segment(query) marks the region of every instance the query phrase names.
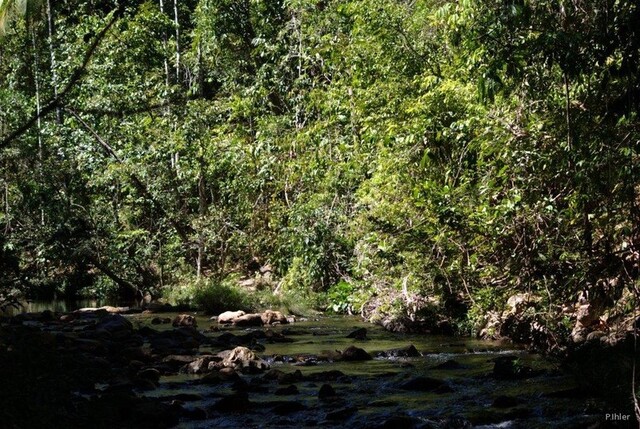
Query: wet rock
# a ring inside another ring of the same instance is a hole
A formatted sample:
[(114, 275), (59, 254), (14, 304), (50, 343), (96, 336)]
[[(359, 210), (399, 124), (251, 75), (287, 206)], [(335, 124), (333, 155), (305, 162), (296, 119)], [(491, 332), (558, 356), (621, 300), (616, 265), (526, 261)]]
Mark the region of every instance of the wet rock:
[(533, 376), (534, 374), (533, 370), (529, 367), (520, 364), (516, 356), (501, 356), (493, 359), (494, 363), (493, 374), (494, 378), (505, 380), (511, 380), (527, 378)]
[(349, 418), (357, 412), (359, 408), (351, 406), (353, 407), (347, 407), (327, 413), (326, 419), (332, 421), (343, 421)]
[(122, 307), (105, 306), (97, 308), (93, 307), (88, 307), (79, 309), (74, 312), (76, 313), (106, 313), (115, 314), (126, 313), (130, 311), (130, 307)]
[(136, 405), (133, 409), (131, 427), (148, 428), (169, 428), (178, 424), (180, 412), (179, 408), (174, 407), (168, 404), (153, 400), (147, 400)]
[(159, 381), (160, 377), (160, 371), (154, 368), (147, 368), (137, 372), (136, 377), (136, 378), (150, 381), (157, 385)]
[(216, 342), (219, 344), (226, 345), (232, 345), (234, 346), (243, 344), (244, 342), (241, 338), (232, 333), (226, 332), (216, 338)]
[(303, 404), (297, 401), (279, 401), (274, 403), (274, 406), (272, 410), (274, 414), (281, 415), (286, 415), (297, 412), (305, 410), (307, 408)]
[(289, 385), (289, 386), (276, 389), (277, 390), (273, 393), (276, 395), (294, 395), (299, 393), (299, 392), (298, 388), (294, 385)]
[(323, 401), (328, 401), (337, 399), (337, 395), (335, 390), (331, 385), (327, 384), (323, 384), (320, 388), (318, 394), (318, 398)]
[(446, 361), (441, 363), (433, 367), (432, 369), (439, 370), (455, 370), (464, 368), (465, 367), (458, 362), (454, 360), (448, 360)]
[(389, 350), (377, 353), (376, 356), (379, 357), (391, 358), (406, 357), (419, 357), (421, 356), (420, 352), (416, 349), (414, 345), (410, 345), (405, 347), (394, 349)]
[(152, 337), (156, 335), (158, 335), (158, 331), (152, 328), (147, 326), (143, 326), (137, 331), (139, 335), (140, 335), (147, 338)]
[(158, 317), (154, 317), (151, 321), (151, 324), (156, 325), (162, 324), (166, 324), (171, 323), (171, 319), (168, 317), (162, 318)]
[(448, 393), (453, 391), (449, 385), (442, 380), (437, 379), (429, 377), (419, 376), (406, 381), (399, 386), (401, 390), (416, 391), (427, 391), (437, 393)]
[(367, 329), (365, 328), (360, 328), (353, 331), (347, 335), (347, 338), (350, 338), (358, 340), (367, 340)]
[(232, 322), (233, 325), (242, 327), (251, 326), (263, 326), (262, 315), (256, 313), (254, 314), (247, 314), (234, 318)]
[(310, 381), (323, 382), (331, 381), (335, 381), (341, 378), (345, 377), (345, 375), (342, 371), (336, 370), (330, 370), (328, 371), (323, 371), (309, 374), (306, 378)]
[(279, 384), (289, 384), (298, 382), (303, 380), (304, 379), (303, 375), (300, 370), (297, 370), (291, 373), (285, 373), (280, 377), (278, 379)]
[(520, 404), (521, 402), (520, 400), (512, 396), (500, 395), (495, 398), (491, 406), (495, 408), (509, 408), (514, 407)]
[(209, 372), (213, 369), (210, 368), (210, 363), (216, 363), (220, 361), (220, 357), (210, 355), (197, 358), (183, 367), (181, 371), (190, 374), (201, 374)]
[(294, 342), (294, 340), (290, 338), (288, 338), (284, 335), (280, 333), (268, 329), (266, 330), (265, 331), (265, 339), (270, 343), (289, 343)]
[(224, 358), (220, 364), (224, 367), (230, 367), (242, 372), (254, 373), (269, 369), (269, 366), (267, 362), (259, 358), (249, 349), (245, 347), (237, 347), (228, 353), (222, 353), (217, 356)]
[(349, 346), (348, 348), (341, 352), (341, 359), (345, 361), (362, 361), (371, 360), (372, 356), (364, 350), (360, 348), (353, 346)]
[(261, 319), (263, 324), (268, 325), (277, 324), (275, 323), (281, 324), (285, 324), (289, 323), (287, 319), (280, 311), (267, 310), (261, 314)]
[(95, 328), (96, 332), (106, 332), (112, 335), (120, 333), (131, 333), (133, 328), (132, 323), (126, 318), (118, 314), (114, 314), (103, 317), (97, 324)]
[(233, 369), (229, 368), (224, 368), (219, 371), (214, 371), (207, 374), (199, 381), (202, 384), (214, 385), (227, 382), (236, 382), (240, 380), (240, 376)]
[(196, 318), (190, 315), (186, 314), (180, 314), (176, 316), (175, 317), (172, 322), (172, 326), (177, 327), (197, 327), (197, 322)]
[(249, 400), (247, 392), (237, 392), (231, 395), (226, 396), (217, 401), (210, 409), (220, 412), (243, 412), (248, 410), (253, 405)]
[(246, 313), (243, 311), (237, 310), (239, 311), (227, 311), (220, 314), (217, 318), (217, 322), (220, 324), (230, 324), (234, 321), (233, 320), (237, 318), (245, 315)]

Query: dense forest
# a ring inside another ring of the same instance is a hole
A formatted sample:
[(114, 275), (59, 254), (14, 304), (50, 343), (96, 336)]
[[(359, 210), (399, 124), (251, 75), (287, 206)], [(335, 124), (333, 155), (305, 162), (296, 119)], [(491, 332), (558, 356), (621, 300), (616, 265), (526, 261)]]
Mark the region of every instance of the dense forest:
[(510, 1), (293, 0), (23, 1), (0, 1), (0, 229), (0, 307), (22, 297), (143, 296), (211, 306), (281, 302), (337, 312), (356, 313), (395, 330), (425, 330), (513, 337), (552, 349), (633, 320), (638, 294), (640, 203), (638, 182), (640, 129), (640, 7), (632, 0)]

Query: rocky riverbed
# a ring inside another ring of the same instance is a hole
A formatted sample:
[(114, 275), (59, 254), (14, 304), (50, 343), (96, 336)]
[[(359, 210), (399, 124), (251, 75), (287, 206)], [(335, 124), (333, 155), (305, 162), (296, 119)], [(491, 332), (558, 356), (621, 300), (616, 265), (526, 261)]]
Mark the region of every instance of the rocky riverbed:
[[(507, 343), (441, 336), (394, 334), (350, 317), (297, 319), (275, 314), (251, 315), (234, 324), (232, 318), (223, 324), (196, 313), (154, 312), (128, 314), (114, 307), (61, 314), (47, 311), (2, 319), (0, 338), (1, 375), (6, 382), (0, 398), (4, 404), (1, 417), (8, 427), (273, 428), (323, 427), (410, 428), (562, 428), (609, 427), (612, 423), (605, 415), (623, 411), (612, 408), (551, 361)], [(625, 422), (612, 422), (621, 427)]]

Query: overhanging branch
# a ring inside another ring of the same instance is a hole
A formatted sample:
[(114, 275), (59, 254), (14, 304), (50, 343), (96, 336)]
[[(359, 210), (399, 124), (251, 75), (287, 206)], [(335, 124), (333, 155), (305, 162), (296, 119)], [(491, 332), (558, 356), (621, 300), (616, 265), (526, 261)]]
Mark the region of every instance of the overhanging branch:
[(13, 141), (24, 134), (36, 123), (38, 119), (45, 116), (55, 109), (63, 104), (63, 100), (81, 79), (93, 56), (97, 48), (110, 29), (115, 23), (123, 10), (123, 4), (119, 8), (111, 12), (111, 18), (105, 27), (98, 33), (85, 53), (81, 65), (74, 71), (65, 87), (54, 97), (42, 107), (39, 112), (34, 113), (26, 122), (0, 141), (0, 150), (6, 147)]

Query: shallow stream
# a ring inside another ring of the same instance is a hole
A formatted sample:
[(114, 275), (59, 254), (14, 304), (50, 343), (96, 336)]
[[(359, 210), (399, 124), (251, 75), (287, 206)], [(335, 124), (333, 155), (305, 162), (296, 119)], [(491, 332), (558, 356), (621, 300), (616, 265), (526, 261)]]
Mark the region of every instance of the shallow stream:
[[(464, 428), (581, 428), (602, 420), (601, 405), (581, 393), (573, 377), (562, 372), (555, 363), (507, 343), (483, 341), (466, 338), (391, 333), (351, 317), (325, 317), (300, 320), (293, 324), (262, 328), (248, 328), (220, 327), (205, 316), (197, 316), (199, 330), (212, 340), (228, 332), (238, 335), (268, 329), (285, 335), (291, 343), (273, 343), (260, 339), (252, 346), (256, 353), (274, 368), (286, 373), (302, 373), (291, 377), (291, 383), (280, 384), (276, 381), (265, 381), (264, 374), (241, 375), (252, 406), (241, 412), (208, 412), (205, 420), (182, 420), (178, 427), (184, 428), (339, 427), (403, 427)], [(179, 398), (186, 409), (210, 411), (221, 398), (233, 396), (238, 387), (232, 383), (211, 385), (199, 383), (202, 376), (181, 374), (162, 377), (156, 390), (140, 392), (149, 397)], [(494, 371), (495, 360), (510, 356), (519, 368), (526, 368), (530, 375), (522, 377), (497, 377)], [(352, 345), (361, 348), (373, 356), (372, 360), (354, 362), (332, 361), (330, 357)], [(172, 317), (176, 314), (129, 315), (136, 328), (150, 326), (158, 330), (173, 329), (170, 324), (149, 326), (152, 317)], [(407, 382), (420, 377), (443, 382), (444, 388), (403, 388)], [(414, 345), (421, 355), (413, 357), (387, 357), (382, 352)], [(323, 400), (318, 397), (319, 388), (326, 383), (335, 388), (335, 400)], [(367, 328), (366, 340), (347, 338), (348, 334), (358, 328)], [(201, 346), (198, 353), (217, 353), (221, 349)], [(296, 386), (289, 395), (276, 390), (291, 385)], [(345, 375), (330, 375), (326, 371), (337, 371)]]

